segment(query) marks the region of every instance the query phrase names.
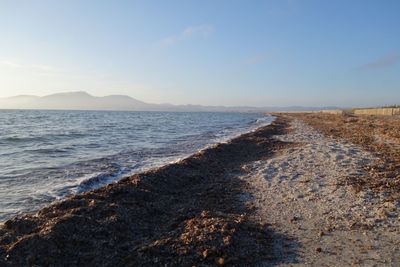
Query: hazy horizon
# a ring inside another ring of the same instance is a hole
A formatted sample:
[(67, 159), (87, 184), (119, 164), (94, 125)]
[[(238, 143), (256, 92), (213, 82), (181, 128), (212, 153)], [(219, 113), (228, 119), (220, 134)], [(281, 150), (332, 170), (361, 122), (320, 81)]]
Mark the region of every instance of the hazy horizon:
[(169, 103), (177, 105), (238, 106), (264, 107), (269, 106), (380, 106), (400, 103), (400, 32), (399, 1), (393, 1), (271, 1), (209, 1), (195, 2), (173, 1), (123, 1), (116, 3), (105, 1), (1, 1), (0, 6), (0, 23), (3, 27), (0, 37), (0, 98), (18, 95), (35, 95), (39, 96), (72, 91), (84, 91), (94, 96), (117, 95), (126, 95), (148, 103)]
[(232, 106), (194, 105), (189, 103), (182, 105), (176, 105), (168, 103), (149, 103), (127, 95), (110, 95), (100, 96), (92, 95), (84, 91), (71, 91), (41, 96), (31, 95), (19, 95), (2, 98), (0, 96), (0, 109), (30, 109), (53, 110), (78, 110), (131, 111), (154, 111), (205, 112), (263, 112), (286, 111), (316, 110), (323, 109), (336, 109), (345, 107), (329, 106), (243, 106)]
[[(0, 99), (4, 100), (22, 97), (35, 97), (40, 98), (47, 97), (55, 95), (59, 95), (78, 94), (87, 94), (90, 96), (97, 98), (111, 97), (114, 96), (128, 97), (138, 101), (143, 102), (147, 104), (161, 104), (159, 105), (165, 104), (176, 105), (176, 104), (168, 103), (169, 102), (159, 103), (142, 101), (142, 100), (135, 97), (136, 96), (120, 94), (115, 94), (97, 95), (91, 94), (85, 91), (78, 90), (76, 91), (67, 91), (59, 92), (43, 95), (24, 94), (12, 95), (13, 96), (0, 97)], [(196, 105), (196, 104), (189, 103), (186, 103), (182, 104), (178, 104), (179, 105)], [(266, 106), (247, 106), (249, 107), (268, 107)], [(233, 106), (228, 105), (224, 107), (235, 107)], [(206, 106), (208, 105), (203, 105), (197, 104), (197, 105), (202, 106)], [(237, 105), (240, 106), (245, 106), (247, 105)], [(320, 107), (318, 106), (310, 106), (313, 107)], [(223, 106), (225, 105), (220, 105)]]

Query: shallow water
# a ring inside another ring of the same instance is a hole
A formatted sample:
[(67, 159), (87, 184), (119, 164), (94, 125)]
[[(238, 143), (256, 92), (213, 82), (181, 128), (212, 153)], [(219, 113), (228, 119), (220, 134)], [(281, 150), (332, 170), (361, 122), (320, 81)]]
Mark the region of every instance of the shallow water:
[(0, 221), (23, 211), (34, 211), (45, 204), (68, 195), (86, 191), (116, 181), (122, 177), (130, 174), (174, 161), (187, 156), (209, 145), (227, 140), (242, 133), (267, 124), (273, 119), (269, 116), (253, 113), (193, 113), (81, 111), (15, 110), (0, 110)]

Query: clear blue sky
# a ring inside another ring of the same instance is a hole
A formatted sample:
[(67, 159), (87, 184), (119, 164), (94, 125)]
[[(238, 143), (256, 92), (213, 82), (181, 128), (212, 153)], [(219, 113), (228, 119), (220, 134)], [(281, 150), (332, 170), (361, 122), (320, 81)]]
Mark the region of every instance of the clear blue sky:
[(400, 103), (400, 1), (337, 0), (333, 1), (321, 0), (244, 1), (183, 1), (76, 1), (72, 0), (44, 1), (2, 0), (0, 4), (0, 96), (23, 94), (45, 95), (58, 92), (83, 90), (95, 95), (124, 94), (149, 102), (183, 104), (278, 106), (283, 105), (313, 105), (365, 106)]

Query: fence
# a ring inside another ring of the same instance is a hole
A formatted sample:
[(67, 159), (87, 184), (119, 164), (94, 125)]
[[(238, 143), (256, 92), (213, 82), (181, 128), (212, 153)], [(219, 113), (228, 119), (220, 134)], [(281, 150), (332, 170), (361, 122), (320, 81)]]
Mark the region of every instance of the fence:
[(400, 115), (400, 108), (373, 108), (369, 109), (356, 109), (354, 110), (354, 114), (359, 115), (386, 115), (391, 116), (396, 115)]

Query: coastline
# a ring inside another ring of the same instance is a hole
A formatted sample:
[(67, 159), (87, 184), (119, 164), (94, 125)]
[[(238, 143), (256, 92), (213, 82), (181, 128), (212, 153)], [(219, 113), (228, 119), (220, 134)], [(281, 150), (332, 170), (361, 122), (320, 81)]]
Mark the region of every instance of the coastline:
[[(244, 114), (240, 113), (156, 113), (118, 112), (78, 112), (16, 111), (1, 114), (0, 120), (5, 123), (0, 127), (4, 132), (0, 139), (0, 146), (2, 150), (0, 154), (0, 200), (0, 223), (23, 212), (33, 212), (53, 202), (69, 196), (95, 189), (117, 181), (124, 177), (166, 165), (185, 158), (208, 146), (229, 140), (249, 131), (267, 124), (272, 118), (259, 113)], [(13, 126), (6, 122), (19, 119), (20, 123)], [(58, 123), (63, 119), (67, 120), (62, 126)]]
[(68, 266), (96, 265), (103, 266), (211, 266), (217, 265), (239, 266), (285, 266), (289, 265), (326, 266), (372, 265), (395, 266), (400, 264), (400, 220), (399, 211), (400, 205), (397, 187), (399, 180), (399, 123), (395, 118), (361, 117), (325, 114), (275, 114), (276, 118), (271, 124), (228, 141), (205, 149), (181, 161), (125, 178), (117, 183), (75, 196), (41, 209), (36, 215), (26, 215), (8, 220), (0, 229), (0, 265), (9, 266), (39, 265)]
[(201, 151), (179, 162), (125, 178), (118, 182), (92, 191), (71, 197), (44, 208), (32, 215), (27, 214), (6, 221), (0, 231), (0, 263), (11, 266), (26, 265), (82, 265), (86, 264), (103, 266), (116, 265), (142, 265), (157, 264), (184, 265), (194, 263), (209, 265), (217, 263), (222, 264), (254, 263), (265, 257), (269, 258), (274, 255), (264, 254), (268, 250), (270, 233), (268, 227), (247, 219), (250, 209), (242, 204), (239, 197), (246, 184), (236, 178), (243, 163), (269, 157), (288, 144), (276, 140), (271, 137), (286, 132), (288, 125), (287, 119), (277, 119), (269, 125), (242, 135), (229, 141)]

